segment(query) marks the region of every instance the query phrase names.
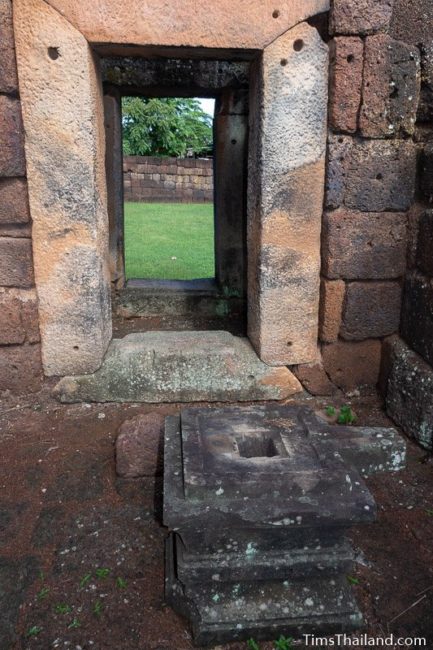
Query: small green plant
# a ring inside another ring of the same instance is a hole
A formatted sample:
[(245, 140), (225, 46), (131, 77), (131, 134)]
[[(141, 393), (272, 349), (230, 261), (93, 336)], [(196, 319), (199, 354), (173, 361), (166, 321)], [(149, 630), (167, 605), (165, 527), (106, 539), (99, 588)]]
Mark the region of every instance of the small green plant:
[(99, 618), (101, 616), (103, 609), (103, 604), (99, 600), (95, 602), (95, 603), (92, 610), (94, 615)]
[(247, 646), (249, 649), (250, 650), (260, 650), (260, 647), (254, 639), (250, 638), (247, 642)]
[(76, 618), (75, 617), (69, 625), (68, 624), (68, 629), (78, 629), (81, 625), (80, 621)]
[(95, 574), (98, 579), (104, 579), (108, 577), (110, 573), (110, 569), (106, 568), (98, 568), (95, 570)]
[(42, 630), (43, 629), (39, 626), (36, 625), (31, 627), (27, 630), (26, 635), (27, 638), (31, 638), (37, 636)]
[(332, 417), (336, 414), (336, 410), (334, 406), (328, 406), (325, 408), (325, 412), (327, 416)]
[(275, 650), (292, 650), (293, 648), (293, 639), (292, 637), (288, 637), (280, 636), (279, 639), (274, 642), (275, 644)]
[(352, 585), (358, 585), (359, 583), (359, 579), (355, 577), (348, 575), (347, 578), (348, 582)]
[(127, 583), (125, 579), (119, 576), (116, 579), (116, 586), (120, 589), (124, 589), (127, 587)]
[(50, 588), (46, 587), (44, 587), (38, 592), (37, 596), (37, 600), (43, 600), (47, 597), (50, 592)]
[(83, 588), (91, 581), (92, 575), (91, 573), (87, 573), (80, 581), (80, 587)]
[(433, 509), (426, 509), (426, 512), (428, 516), (433, 516)]
[(55, 612), (58, 614), (67, 614), (72, 612), (72, 608), (69, 605), (62, 603), (55, 605)]
[(345, 405), (340, 408), (340, 412), (338, 416), (337, 421), (339, 424), (352, 424), (356, 421), (356, 417), (352, 411), (350, 406), (346, 405)]

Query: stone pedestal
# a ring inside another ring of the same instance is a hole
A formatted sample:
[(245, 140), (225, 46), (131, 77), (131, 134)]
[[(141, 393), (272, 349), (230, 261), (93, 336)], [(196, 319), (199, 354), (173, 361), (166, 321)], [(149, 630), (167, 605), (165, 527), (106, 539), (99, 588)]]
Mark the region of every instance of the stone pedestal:
[(352, 550), (344, 534), (349, 526), (375, 520), (375, 503), (361, 477), (379, 469), (399, 469), (404, 463), (405, 452), (404, 443), (393, 429), (367, 429), (329, 426), (306, 407), (267, 405), (263, 406), (210, 409), (184, 409), (180, 417), (167, 417), (165, 435), (164, 522), (171, 530), (166, 549), (166, 601), (191, 621), (195, 641), (199, 644), (219, 643), (252, 637), (273, 639), (281, 634), (299, 636), (303, 633), (333, 633), (356, 629), (363, 622), (347, 580), (353, 560)]

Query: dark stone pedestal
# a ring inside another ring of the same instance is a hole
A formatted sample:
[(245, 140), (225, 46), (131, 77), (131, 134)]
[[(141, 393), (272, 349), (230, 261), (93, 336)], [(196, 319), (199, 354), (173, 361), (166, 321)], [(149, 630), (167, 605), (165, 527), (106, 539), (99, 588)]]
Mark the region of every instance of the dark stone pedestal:
[(179, 418), (167, 417), (165, 435), (164, 522), (172, 531), (166, 547), (166, 600), (173, 608), (191, 620), (195, 642), (199, 644), (221, 643), (238, 639), (257, 638), (275, 638), (281, 634), (299, 636), (305, 633), (331, 633), (354, 630), (363, 622), (347, 580), (353, 560), (352, 550), (344, 535), (348, 526), (375, 520), (375, 503), (360, 475), (380, 469), (399, 469), (404, 462), (404, 444), (393, 429), (368, 429), (329, 426), (306, 407), (270, 405), (256, 407), (212, 409), (185, 409)]

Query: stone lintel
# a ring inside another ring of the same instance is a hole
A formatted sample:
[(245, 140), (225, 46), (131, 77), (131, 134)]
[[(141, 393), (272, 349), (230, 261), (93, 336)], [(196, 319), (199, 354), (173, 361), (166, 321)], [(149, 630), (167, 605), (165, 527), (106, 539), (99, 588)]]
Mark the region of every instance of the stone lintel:
[(260, 50), (294, 25), (314, 15), (327, 11), (330, 4), (329, 0), (282, 0), (276, 5), (274, 0), (246, 0), (210, 2), (206, 0), (184, 0), (180, 3), (156, 2), (149, 0), (128, 0), (127, 4), (115, 0), (96, 0), (90, 3), (83, 0), (49, 0), (48, 4), (56, 9), (92, 43), (99, 44), (108, 43), (145, 46), (163, 46), (237, 50)]

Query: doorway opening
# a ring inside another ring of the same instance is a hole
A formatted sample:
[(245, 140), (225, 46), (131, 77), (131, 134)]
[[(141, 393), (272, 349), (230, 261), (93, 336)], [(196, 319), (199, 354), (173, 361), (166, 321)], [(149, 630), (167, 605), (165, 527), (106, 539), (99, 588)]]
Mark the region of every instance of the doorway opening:
[(215, 232), (213, 194), (213, 126), (215, 107), (215, 98), (154, 97), (126, 96), (122, 98), (122, 136), (124, 204), (124, 252), (126, 280), (188, 281), (215, 279)]
[(234, 61), (131, 57), (108, 57), (101, 60), (105, 96), (106, 152), (106, 167), (112, 260), (113, 323), (116, 336), (151, 329), (216, 329), (246, 335), (246, 240), (248, 124), (250, 61)]

